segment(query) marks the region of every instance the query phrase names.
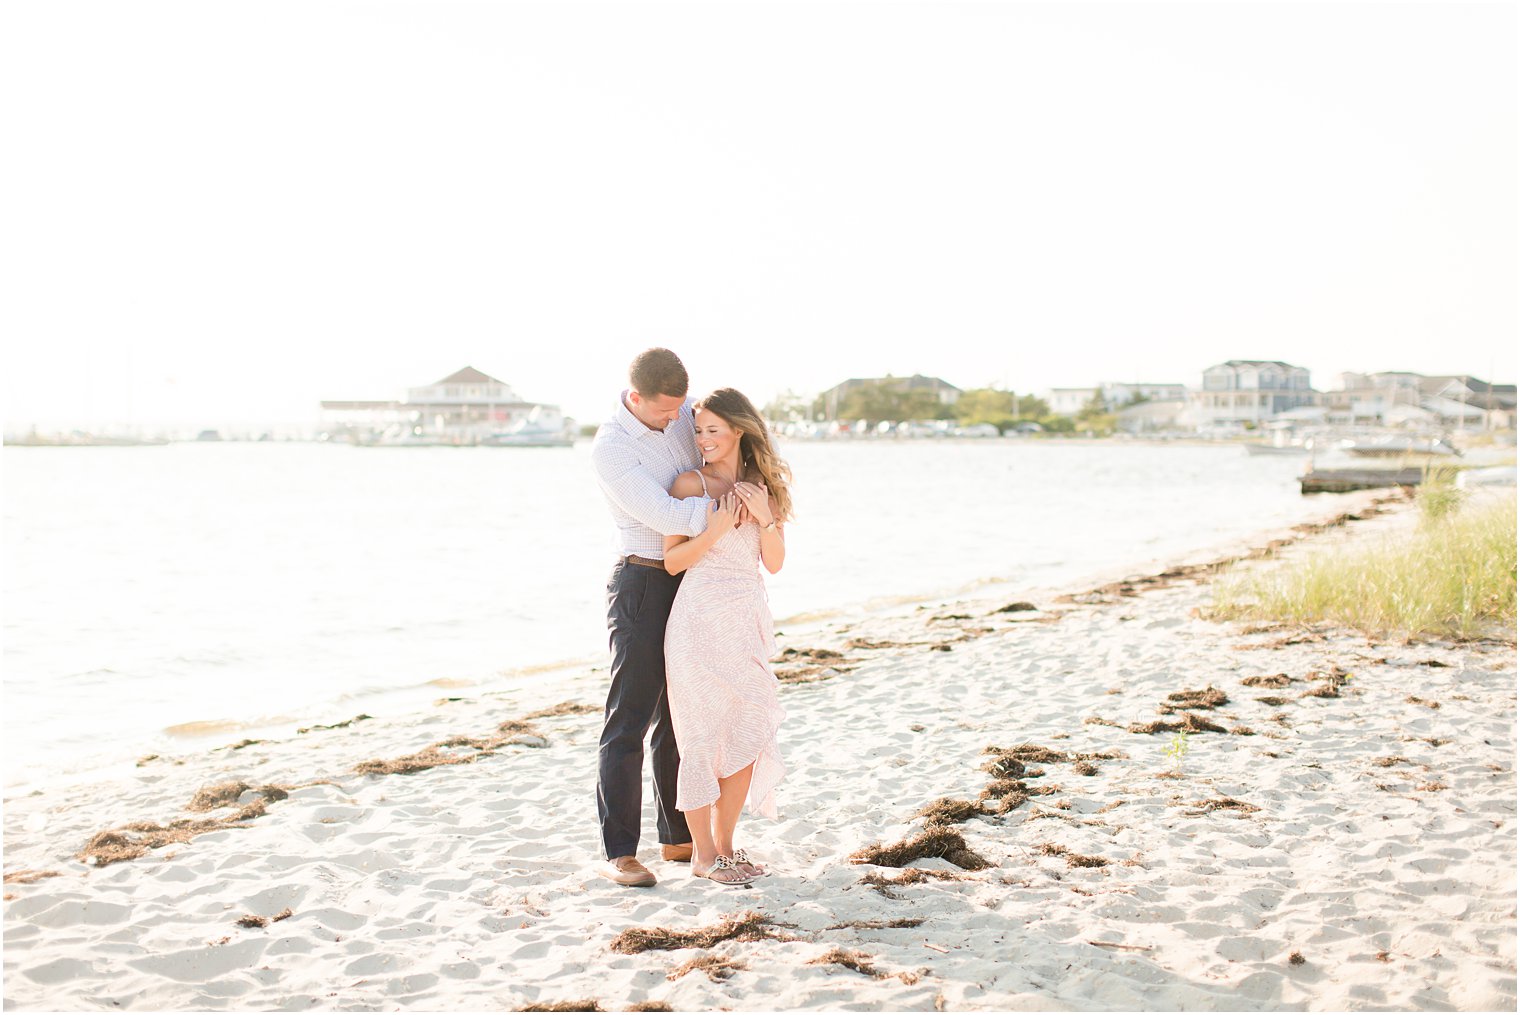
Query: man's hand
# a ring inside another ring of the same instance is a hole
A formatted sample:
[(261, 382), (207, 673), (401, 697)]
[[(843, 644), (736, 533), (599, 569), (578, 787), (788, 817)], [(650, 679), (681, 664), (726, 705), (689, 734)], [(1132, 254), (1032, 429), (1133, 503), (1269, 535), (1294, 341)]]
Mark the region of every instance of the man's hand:
[(708, 520), (708, 530), (722, 533), (732, 528), (737, 524), (743, 506), (737, 494), (733, 491), (713, 500)]

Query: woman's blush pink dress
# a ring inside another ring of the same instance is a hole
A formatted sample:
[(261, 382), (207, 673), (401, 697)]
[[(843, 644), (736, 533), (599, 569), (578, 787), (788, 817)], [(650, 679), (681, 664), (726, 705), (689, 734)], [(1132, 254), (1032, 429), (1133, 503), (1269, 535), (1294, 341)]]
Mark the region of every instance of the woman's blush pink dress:
[(760, 527), (752, 520), (723, 535), (684, 575), (667, 623), (665, 643), (668, 699), (680, 758), (676, 807), (684, 812), (717, 802), (720, 780), (755, 764), (748, 799), (749, 809), (774, 819), (777, 813), (773, 792), (785, 773), (776, 735), (785, 713), (778, 700), (777, 681), (769, 662), (776, 649), (772, 618), (760, 569)]

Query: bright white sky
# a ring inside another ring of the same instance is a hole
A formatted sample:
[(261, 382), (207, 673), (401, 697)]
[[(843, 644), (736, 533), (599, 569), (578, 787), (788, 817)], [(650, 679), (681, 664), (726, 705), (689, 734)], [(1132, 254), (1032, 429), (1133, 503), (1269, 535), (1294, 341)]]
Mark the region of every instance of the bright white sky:
[(695, 392), (734, 384), (761, 403), (783, 388), (811, 395), (850, 376), (931, 373), (965, 388), (994, 383), (1024, 391), (1113, 380), (1199, 382), (1202, 368), (1226, 358), (1277, 358), (1307, 366), (1322, 389), (1342, 370), (1404, 369), (1515, 380), (1517, 349), (1517, 17), (1515, 4), (996, 4), (732, 3), (280, 2), (11, 0), (0, 14), (0, 180), (5, 198), (0, 281), (5, 421), (314, 421), (320, 398), (390, 397), (471, 364), (589, 423), (605, 417), (634, 352), (667, 344), (688, 363)]

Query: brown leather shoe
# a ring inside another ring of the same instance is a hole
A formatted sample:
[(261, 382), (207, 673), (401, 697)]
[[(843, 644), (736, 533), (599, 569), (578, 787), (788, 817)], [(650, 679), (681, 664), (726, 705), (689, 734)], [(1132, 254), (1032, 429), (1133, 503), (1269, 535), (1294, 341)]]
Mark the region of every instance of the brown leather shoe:
[(689, 842), (684, 844), (661, 844), (662, 859), (675, 862), (690, 862), (693, 855), (693, 844)]
[(633, 855), (615, 858), (604, 862), (596, 868), (598, 875), (626, 887), (653, 887), (656, 883), (655, 875)]

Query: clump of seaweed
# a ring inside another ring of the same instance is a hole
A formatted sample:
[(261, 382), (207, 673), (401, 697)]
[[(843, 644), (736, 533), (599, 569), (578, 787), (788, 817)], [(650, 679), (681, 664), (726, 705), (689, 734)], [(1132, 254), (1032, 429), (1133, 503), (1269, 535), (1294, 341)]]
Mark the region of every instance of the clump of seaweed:
[(1259, 702), (1274, 707), (1281, 707), (1291, 703), (1293, 699), (1276, 696), (1263, 696), (1256, 699)]
[(1408, 759), (1401, 756), (1389, 756), (1375, 759), (1371, 762), (1374, 766), (1385, 768), (1392, 767), (1399, 764), (1408, 764)]
[(1411, 695), (1405, 698), (1406, 703), (1420, 705), (1436, 711), (1442, 707), (1439, 701), (1424, 699)]
[(1128, 732), (1140, 734), (1169, 733), (1183, 732), (1188, 733), (1200, 733), (1204, 732), (1223, 733), (1227, 732), (1224, 727), (1190, 712), (1184, 712), (1180, 721), (1176, 722), (1156, 721), (1144, 724), (1130, 724), (1127, 728)]
[(297, 729), (298, 735), (320, 730), (330, 730), (346, 728), (358, 722), (372, 719), (373, 717), (367, 714), (360, 714), (350, 719), (327, 725), (315, 725)]
[(1037, 851), (1043, 855), (1063, 857), (1067, 862), (1068, 866), (1074, 868), (1093, 868), (1107, 866), (1109, 862), (1105, 857), (1075, 853), (1063, 846), (1052, 843), (1044, 843), (1037, 847)]
[(849, 639), (845, 647), (854, 650), (875, 650), (895, 648), (911, 647), (920, 643), (873, 639), (861, 637)]
[(932, 826), (917, 835), (890, 846), (872, 845), (853, 853), (849, 858), (852, 863), (901, 868), (918, 859), (932, 857), (941, 858), (965, 870), (982, 870), (992, 866), (989, 862), (971, 850), (960, 833), (948, 828)]
[(1027, 775), (1027, 769), (1023, 762), (1015, 758), (1000, 755), (983, 762), (982, 769), (998, 779), (1017, 779)]
[(186, 806), (187, 810), (194, 812), (204, 812), (235, 805), (244, 793), (252, 790), (258, 793), (263, 800), (273, 802), (287, 798), (291, 787), (287, 787), (270, 784), (256, 788), (242, 781), (229, 781), (229, 782), (202, 787)]
[(833, 947), (823, 954), (814, 959), (808, 961), (806, 965), (837, 965), (876, 979), (897, 978), (907, 985), (918, 982), (918, 974), (909, 972), (890, 973), (877, 969), (871, 962), (872, 957), (863, 952), (853, 952), (837, 947)]
[(673, 1011), (670, 1005), (666, 1002), (654, 1000), (647, 1000), (638, 1002), (623, 1010), (630, 1012), (669, 1012)]
[(1256, 812), (1260, 810), (1258, 806), (1233, 798), (1224, 797), (1195, 803), (1194, 809), (1184, 812), (1191, 816), (1196, 816), (1220, 810), (1231, 810), (1244, 814)]
[(961, 823), (986, 813), (980, 803), (964, 799), (940, 798), (919, 811), (915, 816), (923, 819), (926, 826), (942, 826)]
[(988, 784), (979, 797), (985, 808), (991, 801), (990, 809), (993, 813), (1006, 814), (1027, 802), (1031, 795), (1028, 786), (1020, 780), (1010, 779), (996, 779)]
[(1099, 770), (1098, 766), (1089, 761), (1079, 761), (1073, 767), (1073, 771), (1077, 774), (1083, 776), (1094, 776), (1098, 774)]
[(1030, 743), (1008, 748), (992, 746), (985, 747), (982, 753), (993, 756), (982, 764), (983, 770), (1001, 779), (1036, 778), (1044, 772), (1031, 766), (1039, 764), (1086, 762), (1121, 759), (1126, 756), (1121, 752), (1115, 751), (1089, 752), (1064, 752)]
[(266, 813), (266, 802), (260, 797), (226, 818), (180, 819), (165, 825), (152, 822), (135, 822), (119, 828), (99, 832), (91, 838), (77, 856), (80, 861), (99, 867), (139, 858), (154, 849), (174, 843), (184, 843), (209, 832), (246, 826), (242, 824)]
[(548, 707), (531, 712), (522, 717), (526, 720), (540, 719), (557, 717), (590, 714), (603, 710), (597, 706), (571, 701), (566, 701), (554, 706)]
[(1284, 673), (1269, 675), (1260, 675), (1243, 678), (1242, 685), (1249, 687), (1281, 688), (1286, 686), (1295, 679)]
[(826, 930), (857, 929), (871, 930), (916, 928), (926, 922), (923, 918), (899, 918), (890, 920), (862, 920), (848, 921), (831, 925)]
[(1158, 711), (1163, 714), (1172, 714), (1188, 709), (1213, 709), (1228, 703), (1228, 699), (1224, 692), (1210, 686), (1203, 689), (1186, 689), (1168, 694), (1166, 701), (1158, 706)]
[(663, 927), (635, 927), (625, 930), (615, 937), (609, 946), (613, 951), (623, 954), (633, 954), (654, 950), (674, 950), (688, 948), (711, 948), (721, 942), (731, 940), (744, 942), (771, 939), (784, 939), (767, 916), (754, 910), (728, 918), (715, 925), (688, 930), (681, 930)]
[(2, 880), (6, 884), (32, 884), (50, 878), (62, 876), (61, 872), (55, 871), (41, 871), (24, 869), (5, 873)]
[(692, 959), (668, 973), (666, 979), (672, 981), (679, 979), (691, 972), (698, 971), (705, 973), (710, 981), (719, 982), (733, 976), (735, 972), (747, 969), (747, 964), (741, 960), (714, 954), (703, 954)]
[(901, 900), (902, 896), (895, 893), (893, 888), (919, 884), (932, 880), (963, 880), (966, 875), (948, 871), (919, 868), (905, 868), (895, 878), (888, 878), (876, 872), (868, 873), (860, 879), (859, 883), (872, 888), (885, 897), (895, 900)]
[(496, 734), (484, 737), (452, 736), (413, 753), (392, 759), (370, 759), (355, 765), (353, 770), (361, 774), (378, 775), (411, 774), (443, 766), (471, 763), (492, 755), (507, 746), (544, 747), (548, 742), (531, 724), (522, 720), (507, 720), (499, 725)]
[(279, 922), (289, 918), (293, 915), (293, 911), (288, 907), (279, 913), (267, 918), (254, 914), (247, 914), (235, 921), (238, 926), (249, 928), (262, 928), (271, 923)]
[(543, 1002), (531, 1004), (515, 1010), (523, 1012), (604, 1012), (596, 999), (583, 999), (581, 1000), (554, 1002)]

